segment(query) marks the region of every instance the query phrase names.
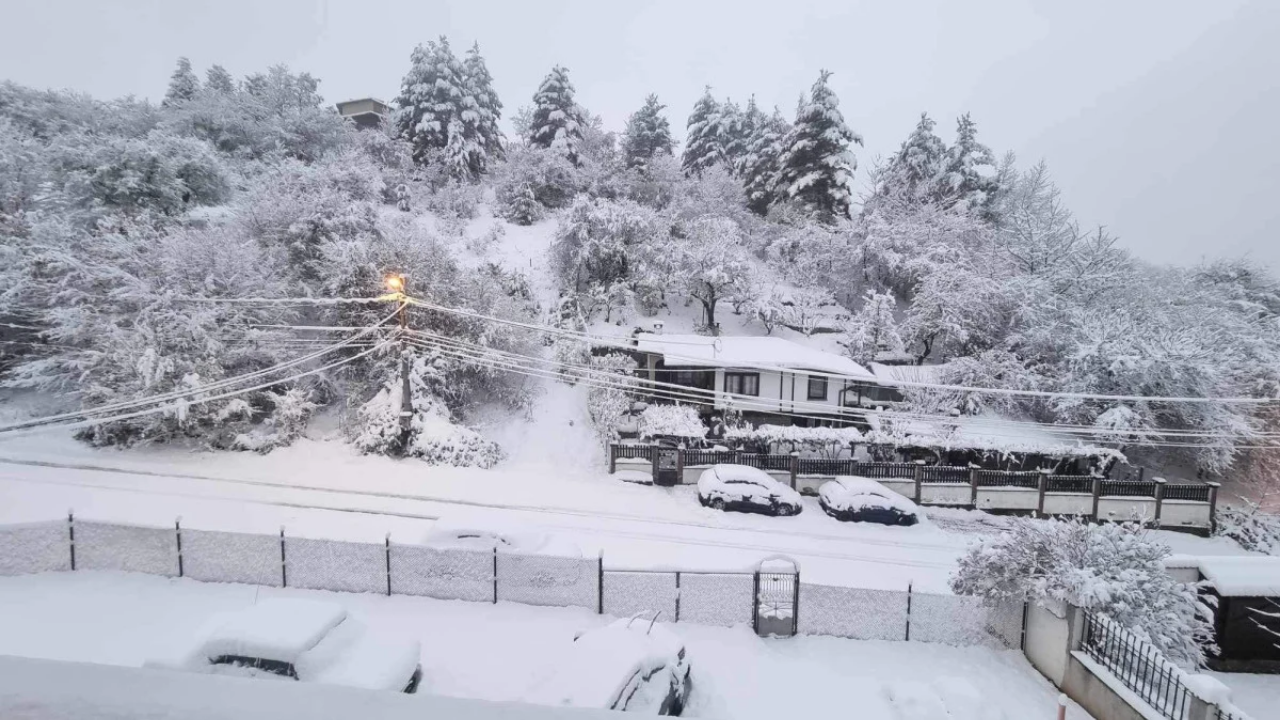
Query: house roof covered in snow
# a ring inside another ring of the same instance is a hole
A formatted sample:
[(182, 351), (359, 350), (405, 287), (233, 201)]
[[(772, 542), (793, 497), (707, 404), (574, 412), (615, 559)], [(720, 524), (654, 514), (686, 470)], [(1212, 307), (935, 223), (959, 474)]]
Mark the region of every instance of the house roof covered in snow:
[(868, 442), (948, 450), (971, 450), (1002, 453), (1040, 454), (1055, 457), (1124, 457), (1117, 450), (1090, 444), (1066, 430), (1055, 430), (1029, 422), (1020, 422), (997, 416), (939, 416), (935, 419), (914, 415), (899, 417), (893, 412), (868, 412), (867, 419), (871, 429), (867, 434)]
[(890, 365), (877, 362), (870, 362), (867, 366), (871, 373), (878, 379), (918, 383), (940, 383), (943, 371), (949, 366), (945, 364), (923, 365)]
[(1196, 562), (1202, 575), (1209, 581), (1221, 597), (1280, 597), (1280, 557), (1266, 556), (1201, 556), (1196, 558)]
[(644, 333), (637, 336), (637, 349), (643, 352), (662, 355), (667, 366), (679, 367), (734, 368), (767, 368), (809, 370), (852, 376), (872, 377), (871, 373), (851, 359), (776, 337), (709, 337), (697, 335), (665, 335)]

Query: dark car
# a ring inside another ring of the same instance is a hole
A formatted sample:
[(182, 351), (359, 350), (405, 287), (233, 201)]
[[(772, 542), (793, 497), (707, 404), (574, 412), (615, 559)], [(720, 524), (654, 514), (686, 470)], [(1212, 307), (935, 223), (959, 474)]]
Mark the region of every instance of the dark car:
[(839, 477), (822, 485), (819, 489), (819, 503), (824, 512), (840, 521), (867, 522), (888, 525), (910, 526), (918, 523), (922, 513), (916, 504), (899, 494), (868, 478), (856, 477)]
[(713, 509), (786, 516), (799, 514), (802, 510), (801, 495), (793, 489), (779, 482), (763, 471), (749, 466), (729, 464), (717, 464), (703, 472), (698, 482), (698, 497), (702, 505)]

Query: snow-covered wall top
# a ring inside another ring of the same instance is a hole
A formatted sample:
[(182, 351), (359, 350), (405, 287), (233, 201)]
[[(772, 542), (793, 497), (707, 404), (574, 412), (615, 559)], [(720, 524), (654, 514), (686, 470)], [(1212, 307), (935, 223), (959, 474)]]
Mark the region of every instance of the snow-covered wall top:
[(678, 367), (743, 368), (765, 367), (783, 370), (813, 370), (871, 379), (872, 374), (852, 359), (812, 348), (777, 337), (709, 337), (697, 335), (662, 335), (645, 333), (637, 336), (637, 349), (643, 352), (662, 355), (667, 366)]

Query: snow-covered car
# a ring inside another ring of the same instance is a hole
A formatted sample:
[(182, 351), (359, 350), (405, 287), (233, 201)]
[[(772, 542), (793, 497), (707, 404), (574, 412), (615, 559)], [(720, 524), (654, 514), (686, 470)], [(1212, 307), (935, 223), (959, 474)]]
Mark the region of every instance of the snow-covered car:
[(914, 525), (921, 519), (921, 510), (915, 503), (872, 479), (852, 476), (841, 476), (823, 484), (819, 489), (819, 505), (829, 515), (841, 521), (868, 522), (889, 525)]
[(717, 464), (702, 473), (697, 484), (699, 501), (704, 506), (719, 510), (726, 510), (788, 516), (800, 513), (802, 509), (800, 493), (779, 482), (763, 471), (749, 466), (730, 464)]
[(656, 615), (652, 618), (636, 616), (630, 619), (620, 619), (606, 626), (579, 634), (563, 658), (554, 663), (555, 671), (540, 681), (523, 699), (527, 702), (544, 705), (584, 707), (676, 716), (682, 714), (690, 688), (690, 667), (683, 642), (667, 628), (657, 624)]
[(457, 549), (490, 552), (494, 550), (531, 554), (582, 557), (582, 549), (570, 540), (541, 530), (536, 527), (464, 516), (442, 518), (436, 522), (424, 540), (425, 545), (439, 549)]
[(388, 632), (376, 632), (337, 604), (299, 599), (267, 599), (244, 610), (219, 616), (186, 645), (174, 648), (172, 654), (149, 658), (143, 666), (204, 673), (280, 679), (381, 690), (415, 693), (422, 677), (419, 641)]

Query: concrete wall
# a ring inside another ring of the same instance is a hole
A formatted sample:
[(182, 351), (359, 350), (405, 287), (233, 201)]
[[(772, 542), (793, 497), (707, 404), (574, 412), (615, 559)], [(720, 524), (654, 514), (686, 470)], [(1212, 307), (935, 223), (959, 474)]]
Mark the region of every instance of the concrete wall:
[[(967, 483), (962, 484), (921, 484), (921, 499), (923, 504), (959, 506), (970, 506), (972, 497), (972, 487)], [(911, 493), (915, 492), (913, 484), (907, 492)]]
[(1080, 705), (1094, 717), (1104, 720), (1149, 720), (1145, 715), (1127, 701), (1101, 677), (1105, 670), (1097, 667), (1082, 653), (1073, 652), (1069, 657), (1063, 682), (1060, 687), (1065, 694)]
[(1161, 525), (1165, 527), (1194, 527), (1207, 528), (1210, 524), (1210, 511), (1208, 503), (1182, 500), (1163, 500), (1161, 511)]
[(877, 481), (886, 488), (904, 496), (909, 499), (914, 499), (914, 480), (891, 480), (881, 479)]
[(1044, 512), (1048, 514), (1075, 515), (1092, 515), (1092, 495), (1087, 495), (1060, 493), (1046, 493), (1044, 508)]
[(1101, 497), (1098, 503), (1098, 520), (1125, 521), (1136, 517), (1151, 519), (1155, 517), (1155, 498), (1125, 497)]
[(1069, 653), (1070, 626), (1065, 616), (1065, 608), (1060, 607), (1048, 608), (1031, 601), (1028, 607), (1026, 628), (1023, 650), (1031, 664), (1057, 686), (1061, 685), (1066, 676)]
[(811, 494), (816, 495), (821, 485), (829, 481), (833, 480), (833, 476), (825, 475), (798, 475), (796, 481), (796, 489), (803, 494)]
[(1015, 488), (980, 488), (978, 495), (978, 509), (991, 510), (1035, 510), (1038, 505), (1038, 493), (1037, 489)]

